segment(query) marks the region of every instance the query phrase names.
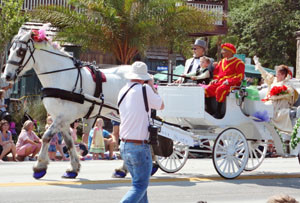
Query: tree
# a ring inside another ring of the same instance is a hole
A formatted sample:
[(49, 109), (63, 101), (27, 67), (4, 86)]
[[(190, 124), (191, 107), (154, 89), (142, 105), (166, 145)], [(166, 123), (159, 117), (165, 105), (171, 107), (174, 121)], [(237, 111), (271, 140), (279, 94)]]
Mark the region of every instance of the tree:
[(168, 46), (169, 50), (178, 50), (183, 47), (186, 47), (188, 35), (192, 31), (199, 31), (208, 27), (203, 27), (211, 23), (207, 14), (191, 7), (185, 6), (184, 1), (178, 0), (100, 0), (96, 1), (84, 0), (70, 0), (69, 3), (74, 7), (73, 11), (67, 8), (57, 7), (49, 7), (38, 10), (33, 13), (33, 16), (45, 22), (50, 22), (61, 30), (57, 36), (62, 40), (80, 45), (85, 48), (96, 49), (106, 52), (108, 51), (113, 52), (119, 62), (123, 64), (128, 64), (138, 53), (142, 54), (149, 45), (161, 43)]
[(2, 0), (2, 4), (0, 4), (0, 19), (1, 17), (0, 24), (0, 67), (2, 67), (2, 63), (3, 63), (5, 55), (4, 53), (7, 46), (9, 42), (12, 38), (18, 31), (21, 25), (26, 21), (27, 17), (25, 13), (21, 11), (24, 0)]
[(300, 26), (300, 5), (298, 0), (262, 0), (258, 1), (254, 0), (249, 1), (247, 0), (235, 0), (230, 4), (229, 21), (229, 33), (223, 40), (235, 43), (239, 53), (243, 53), (251, 57), (255, 55), (259, 56), (263, 65), (271, 68), (276, 65), (283, 64), (289, 65), (295, 67), (296, 59), (296, 46), (295, 31), (299, 30)]

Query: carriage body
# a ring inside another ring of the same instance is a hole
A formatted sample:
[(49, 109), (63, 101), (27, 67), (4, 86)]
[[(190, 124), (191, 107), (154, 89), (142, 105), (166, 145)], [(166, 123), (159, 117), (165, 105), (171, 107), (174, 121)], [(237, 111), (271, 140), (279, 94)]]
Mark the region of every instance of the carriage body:
[[(249, 92), (241, 98), (239, 88), (232, 90), (226, 99), (223, 119), (217, 119), (205, 111), (205, 91), (203, 87), (191, 84), (181, 84), (183, 85), (158, 86), (158, 91), (165, 103), (165, 109), (157, 112), (157, 116), (165, 122), (161, 124), (161, 130), (160, 135), (174, 140), (174, 153), (169, 157), (157, 157), (157, 161), (161, 168), (166, 172), (175, 172), (181, 169), (185, 163), (188, 156), (189, 152), (196, 152), (211, 153), (214, 165), (216, 170), (222, 177), (231, 179), (239, 176), (244, 170), (249, 171), (258, 168), (264, 159), (269, 141), (273, 141), (278, 155), (285, 155), (281, 139), (271, 122), (261, 122), (261, 120), (252, 116), (257, 112), (264, 112), (271, 119), (273, 115), (273, 106), (264, 103), (260, 100), (265, 96), (266, 90), (260, 91), (254, 90), (249, 87), (245, 88), (244, 92)], [(190, 147), (200, 146), (198, 150)]]

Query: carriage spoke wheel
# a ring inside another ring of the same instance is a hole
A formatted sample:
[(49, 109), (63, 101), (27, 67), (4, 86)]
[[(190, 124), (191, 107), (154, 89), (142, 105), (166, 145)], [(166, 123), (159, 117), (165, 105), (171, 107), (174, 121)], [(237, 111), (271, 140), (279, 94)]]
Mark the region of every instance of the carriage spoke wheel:
[(168, 157), (166, 157), (156, 156), (156, 163), (159, 165), (160, 169), (167, 173), (174, 173), (180, 170), (185, 164), (187, 160), (188, 156), (189, 148), (188, 146), (176, 141), (174, 141), (173, 149), (173, 153)]
[(260, 166), (264, 159), (267, 151), (267, 145), (268, 145), (266, 140), (250, 140), (248, 141), (249, 155), (248, 161), (247, 163), (244, 170), (246, 171), (250, 171), (254, 170)]
[(237, 129), (229, 128), (220, 133), (216, 139), (214, 144), (213, 151), (213, 163), (216, 170), (221, 177), (228, 179), (232, 179), (237, 177), (241, 174), (245, 167), (247, 163), (249, 154), (247, 141), (242, 133)]

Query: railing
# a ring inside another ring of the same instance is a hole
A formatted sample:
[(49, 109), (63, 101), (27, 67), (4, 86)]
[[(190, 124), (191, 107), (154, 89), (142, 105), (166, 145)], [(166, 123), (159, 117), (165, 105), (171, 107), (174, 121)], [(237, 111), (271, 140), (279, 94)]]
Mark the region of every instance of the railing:
[[(67, 2), (67, 0), (24, 0), (24, 2), (22, 8), (22, 9), (26, 11), (27, 10), (32, 10), (38, 7), (44, 6), (57, 5), (57, 6), (70, 7)], [(0, 0), (0, 4), (2, 5), (3, 3), (4, 2)]]
[(22, 9), (25, 10), (33, 10), (35, 8), (42, 6), (56, 5), (61, 6), (68, 7), (67, 0), (24, 0), (24, 3)]
[(224, 17), (227, 11), (227, 6), (225, 2), (226, 1), (194, 1), (188, 0), (187, 3), (187, 5), (189, 5), (201, 10), (203, 10), (210, 11), (212, 14), (216, 19), (215, 25), (224, 26)]
[[(212, 15), (216, 18), (215, 24), (218, 28), (216, 29), (223, 29), (227, 30), (226, 15), (227, 15), (228, 7), (228, 0), (186, 0), (186, 4), (202, 10), (211, 11), (211, 15)], [(39, 7), (46, 6), (55, 5), (60, 6), (67, 7), (71, 9), (75, 9), (79, 12), (84, 12), (83, 10), (74, 8), (69, 5), (68, 6), (67, 0), (24, 0), (24, 2), (22, 8), (24, 10), (32, 10)], [(216, 31), (215, 34), (223, 34), (228, 31), (221, 30), (223, 31)], [(0, 4), (4, 4), (2, 0), (0, 0)]]

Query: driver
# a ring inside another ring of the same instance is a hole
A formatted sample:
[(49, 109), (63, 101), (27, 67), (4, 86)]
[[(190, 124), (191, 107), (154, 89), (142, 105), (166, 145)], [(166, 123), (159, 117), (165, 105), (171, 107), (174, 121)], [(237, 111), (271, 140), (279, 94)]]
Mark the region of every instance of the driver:
[(221, 45), (222, 50), (220, 51), (224, 58), (218, 63), (214, 70), (213, 75), (213, 79), (205, 89), (205, 95), (207, 98), (212, 97), (216, 97), (217, 105), (217, 111), (213, 113), (215, 118), (222, 118), (223, 116), (221, 113), (222, 103), (226, 100), (226, 96), (229, 92), (232, 86), (240, 86), (241, 82), (244, 77), (245, 68), (245, 64), (239, 59), (233, 56), (236, 54), (236, 49), (234, 45), (229, 43), (225, 43)]

